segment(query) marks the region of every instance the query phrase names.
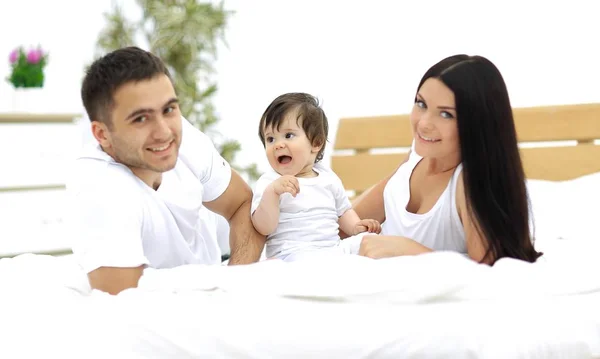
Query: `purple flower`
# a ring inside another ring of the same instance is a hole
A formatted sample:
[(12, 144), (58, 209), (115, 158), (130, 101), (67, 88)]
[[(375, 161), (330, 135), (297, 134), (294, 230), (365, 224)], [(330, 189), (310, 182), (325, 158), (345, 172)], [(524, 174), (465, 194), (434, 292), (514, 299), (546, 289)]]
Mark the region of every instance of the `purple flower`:
[(37, 64), (42, 58), (43, 54), (41, 49), (32, 49), (34, 50), (30, 50), (27, 55), (27, 62), (31, 64)]
[(10, 64), (14, 64), (18, 60), (19, 56), (19, 49), (14, 49), (10, 54), (9, 56), (9, 60)]

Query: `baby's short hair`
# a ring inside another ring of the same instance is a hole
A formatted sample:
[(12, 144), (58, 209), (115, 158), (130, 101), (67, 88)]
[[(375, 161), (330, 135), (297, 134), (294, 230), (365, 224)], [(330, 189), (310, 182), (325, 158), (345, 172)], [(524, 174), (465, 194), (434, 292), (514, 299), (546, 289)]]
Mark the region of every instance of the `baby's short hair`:
[(291, 111), (296, 111), (296, 122), (301, 125), (307, 137), (313, 146), (322, 146), (316, 157), (315, 162), (322, 161), (328, 134), (328, 120), (317, 99), (312, 95), (305, 93), (287, 93), (277, 97), (266, 109), (261, 118), (259, 126), (259, 136), (264, 147), (265, 143), (264, 130), (270, 126), (278, 130), (286, 115)]

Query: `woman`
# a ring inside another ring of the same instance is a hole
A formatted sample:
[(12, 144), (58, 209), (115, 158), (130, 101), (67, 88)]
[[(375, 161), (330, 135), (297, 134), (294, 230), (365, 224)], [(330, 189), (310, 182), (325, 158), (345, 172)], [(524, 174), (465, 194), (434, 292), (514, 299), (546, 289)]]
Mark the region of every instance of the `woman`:
[(359, 254), (374, 258), (419, 254), (436, 250), (447, 250), (461, 252), (482, 263), (492, 264), (501, 257), (508, 257), (534, 262), (541, 254), (534, 249), (529, 220), (529, 204), (523, 167), (521, 162), (512, 110), (505, 83), (498, 69), (488, 59), (478, 56), (457, 55), (442, 60), (427, 71), (419, 83), (410, 117), (414, 138), (413, 147), (408, 159), (390, 176), (379, 183), (355, 203), (355, 209), (361, 218), (371, 218), (384, 222), (381, 235), (365, 235), (361, 241)]

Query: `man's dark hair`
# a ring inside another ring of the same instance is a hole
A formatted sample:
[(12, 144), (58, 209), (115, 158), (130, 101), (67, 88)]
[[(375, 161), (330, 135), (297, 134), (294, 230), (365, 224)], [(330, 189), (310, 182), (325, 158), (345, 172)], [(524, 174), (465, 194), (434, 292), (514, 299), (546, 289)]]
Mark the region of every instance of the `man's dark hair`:
[(109, 53), (94, 61), (87, 70), (81, 88), (81, 98), (87, 114), (91, 121), (100, 121), (111, 127), (111, 111), (114, 105), (114, 94), (119, 87), (127, 83), (151, 79), (158, 75), (165, 74), (171, 79), (169, 71), (161, 59), (149, 52), (136, 47), (125, 47)]

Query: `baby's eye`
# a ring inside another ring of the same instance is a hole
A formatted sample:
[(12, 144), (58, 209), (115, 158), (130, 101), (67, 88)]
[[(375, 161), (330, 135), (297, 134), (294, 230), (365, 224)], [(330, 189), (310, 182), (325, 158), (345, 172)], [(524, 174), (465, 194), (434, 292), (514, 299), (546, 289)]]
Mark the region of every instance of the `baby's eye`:
[(272, 143), (274, 140), (274, 138), (272, 137), (267, 137), (266, 140), (267, 143)]
[(286, 139), (290, 139), (294, 137), (294, 134), (292, 133), (286, 133), (285, 137)]

